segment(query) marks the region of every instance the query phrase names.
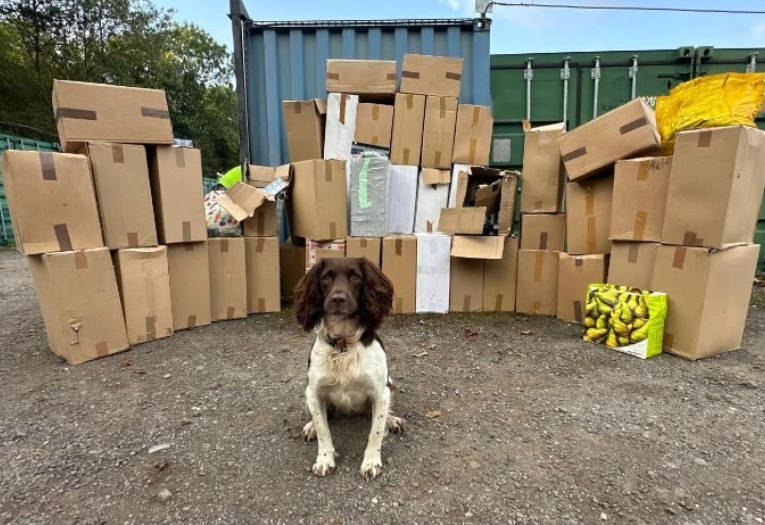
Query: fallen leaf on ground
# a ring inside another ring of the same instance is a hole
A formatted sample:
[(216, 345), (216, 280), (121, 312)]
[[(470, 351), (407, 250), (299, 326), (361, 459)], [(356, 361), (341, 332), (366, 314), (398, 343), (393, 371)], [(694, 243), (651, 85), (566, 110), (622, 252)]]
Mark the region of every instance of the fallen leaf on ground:
[(428, 355), (428, 353), (427, 351), (423, 351), (413, 355), (415, 356), (413, 357), (418, 358), (423, 357)]
[(118, 368), (120, 369), (132, 366), (132, 360), (128, 358), (125, 358), (119, 363)]
[(533, 333), (533, 331), (529, 330), (522, 330), (519, 332), (523, 335), (532, 335)]
[(442, 414), (443, 413), (439, 410), (430, 410), (425, 413), (425, 417), (431, 419), (437, 418), (441, 416)]
[(478, 335), (478, 333), (474, 328), (470, 327), (466, 327), (464, 330), (464, 332), (466, 337), (470, 337)]

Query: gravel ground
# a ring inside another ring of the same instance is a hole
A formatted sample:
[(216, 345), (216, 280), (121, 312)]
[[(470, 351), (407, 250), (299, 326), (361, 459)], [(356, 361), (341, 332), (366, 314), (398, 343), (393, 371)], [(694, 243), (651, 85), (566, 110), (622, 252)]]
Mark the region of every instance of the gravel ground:
[(408, 421), (408, 434), (386, 437), (383, 449), (385, 473), (375, 481), (365, 482), (358, 472), (370, 423), (367, 418), (338, 418), (330, 422), (340, 460), (338, 471), (322, 480), (309, 473), (317, 449), (295, 437), (308, 418), (303, 401), (307, 354), (312, 338), (300, 332), (288, 311), (186, 331), (102, 360), (71, 368), (49, 353), (26, 262), (16, 253), (0, 253), (0, 523), (318, 523), (341, 524), (374, 523), (763, 523), (765, 512), (765, 289), (756, 290), (742, 350), (694, 364), (666, 354), (646, 362), (579, 341), (581, 328), (551, 319), (495, 314), (395, 317), (383, 327), (392, 374), (401, 387), (393, 408)]

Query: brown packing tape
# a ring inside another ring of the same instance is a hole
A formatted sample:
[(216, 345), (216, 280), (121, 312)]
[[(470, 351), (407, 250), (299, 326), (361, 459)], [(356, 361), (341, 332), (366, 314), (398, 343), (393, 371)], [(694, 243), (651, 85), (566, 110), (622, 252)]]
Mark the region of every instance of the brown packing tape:
[(573, 311), (575, 320), (580, 323), (583, 322), (582, 300), (574, 300), (573, 303)]
[(263, 237), (259, 237), (256, 242), (256, 253), (261, 253), (264, 251), (265, 243), (265, 238)]
[(63, 118), (81, 120), (97, 120), (97, 114), (95, 111), (91, 110), (78, 109), (74, 108), (61, 107), (56, 110), (55, 119), (57, 121)]
[(420, 79), (420, 73), (416, 71), (410, 71), (402, 70), (401, 74), (402, 78)]
[(127, 235), (127, 243), (130, 248), (135, 248), (139, 246), (139, 240), (138, 233), (136, 232), (128, 232)]
[(584, 258), (580, 256), (575, 256), (574, 259), (574, 264), (576, 268), (579, 268), (583, 266), (584, 262)]
[(645, 229), (647, 218), (647, 212), (643, 210), (636, 211), (636, 217), (634, 227), (634, 239), (639, 241), (644, 239), (645, 234)]
[(585, 206), (585, 215), (590, 216), (594, 215), (595, 211), (595, 197), (592, 189), (589, 185), (586, 189)]
[(293, 107), (293, 113), (298, 114), (302, 114), (302, 102), (300, 101), (295, 101)]
[(341, 125), (345, 125), (346, 112), (346, 108), (348, 97), (349, 96), (345, 94), (340, 94), (339, 120)]
[(548, 232), (541, 232), (539, 237), (539, 241), (537, 249), (542, 250), (547, 250), (548, 246)]
[(54, 232), (60, 251), (72, 251), (73, 248), (67, 225), (65, 224), (57, 224), (53, 226)]
[(49, 181), (53, 181), (57, 180), (57, 176), (54, 161), (53, 153), (49, 152), (41, 152), (39, 154), (41, 166), (42, 176), (43, 180)]
[(587, 150), (586, 147), (581, 147), (577, 149), (565, 154), (561, 157), (564, 162), (568, 162), (578, 158), (587, 154)]
[(112, 152), (112, 159), (113, 163), (118, 164), (122, 164), (125, 162), (124, 153), (124, 146), (117, 144), (113, 144), (111, 148)]
[(145, 316), (146, 330), (146, 341), (156, 340), (156, 321), (154, 316)]
[(378, 121), (379, 119), (380, 107), (377, 103), (372, 106), (372, 120), (374, 121)]
[(534, 271), (533, 281), (539, 283), (537, 282), (541, 282), (542, 273), (544, 262), (544, 251), (536, 251)]
[(541, 304), (539, 300), (535, 300), (532, 304), (532, 312), (539, 314), (541, 311)]
[(105, 341), (100, 341), (95, 344), (95, 352), (97, 356), (102, 357), (109, 355), (109, 347), (107, 342)]
[(175, 149), (176, 163), (177, 167), (181, 168), (185, 168), (186, 167), (185, 156), (184, 148), (180, 147), (176, 147)]
[(478, 125), (480, 118), (480, 107), (478, 106), (473, 106), (472, 125), (473, 129), (474, 128)]
[(662, 349), (670, 351), (670, 350), (674, 349), (674, 335), (669, 333), (665, 333), (663, 337)]
[(325, 163), (325, 182), (330, 183), (332, 182), (333, 178), (333, 164), (332, 162), (329, 162)]
[(228, 253), (229, 251), (229, 240), (225, 238), (221, 238), (220, 241), (220, 252), (223, 253)]
[(388, 73), (385, 78), (389, 81), (396, 81), (397, 79), (396, 73)]
[(684, 239), (682, 244), (685, 246), (703, 246), (703, 239), (698, 237), (696, 232), (687, 231), (684, 235)]
[(329, 80), (339, 80), (340, 76), (339, 73), (335, 72), (326, 72), (326, 79)]
[(87, 255), (82, 251), (79, 250), (74, 252), (74, 261), (75, 269), (78, 270), (84, 269), (88, 269), (88, 262)]
[(470, 308), (472, 296), (469, 294), (465, 294), (463, 298), (463, 311), (467, 312), (471, 311)]
[(189, 221), (183, 221), (182, 224), (182, 234), (183, 242), (187, 242), (185, 243), (191, 242), (191, 222)]
[(587, 217), (587, 245), (588, 253), (595, 253), (597, 250), (597, 238), (596, 217)]
[(459, 73), (451, 72), (446, 72), (444, 77), (448, 80), (455, 80), (460, 81), (462, 77), (463, 76)]
[(633, 264), (638, 262), (640, 245), (637, 243), (630, 243), (628, 249), (628, 263)]
[(673, 262), (672, 264), (673, 268), (682, 270), (684, 267), (685, 258), (687, 250), (687, 246), (679, 246), (675, 248), (675, 252), (673, 258)]
[(648, 174), (650, 170), (650, 161), (643, 161), (638, 164), (638, 168), (636, 180), (639, 181), (644, 181), (648, 179)]
[(412, 110), (413, 108), (413, 96), (412, 94), (408, 94), (405, 96), (406, 100), (406, 104), (407, 110)]
[(235, 316), (236, 308), (231, 306), (228, 306), (226, 312), (226, 319), (233, 319)]
[(368, 242), (366, 238), (361, 238), (359, 242), (360, 243), (360, 247), (366, 249), (368, 246)]
[(399, 296), (395, 298), (395, 304), (394, 311), (397, 313), (402, 313), (403, 311), (403, 298)]
[(257, 311), (260, 312), (265, 312), (266, 310), (266, 303), (265, 298), (258, 298), (257, 305)]
[(410, 150), (409, 148), (404, 148), (403, 151), (403, 163), (404, 165), (408, 165), (409, 164)]
[(189, 252), (193, 252), (194, 250), (194, 245), (191, 243), (185, 243), (184, 246), (185, 251)]
[(494, 311), (502, 311), (503, 298), (503, 294), (497, 294), (495, 298)]
[(442, 119), (446, 118), (446, 97), (439, 97), (439, 107), (440, 109), (439, 118)]
[(470, 140), (469, 153), (469, 164), (474, 164), (475, 162), (475, 158), (477, 143), (477, 139), (475, 138), (471, 138)]
[(379, 137), (375, 135), (375, 136), (372, 137), (371, 141), (373, 145), (379, 145), (380, 143)]
[(648, 120), (644, 116), (623, 125), (619, 129), (619, 134), (624, 135), (638, 129), (648, 125)]
[(165, 110), (153, 108), (143, 107), (141, 109), (141, 115), (144, 117), (163, 119), (170, 119), (169, 111)]
[(195, 315), (189, 315), (188, 317), (187, 324), (187, 328), (191, 329), (196, 327), (197, 316)]
[(336, 223), (332, 220), (329, 224), (329, 236), (331, 239), (335, 239), (337, 237), (336, 232), (337, 231), (336, 227)]
[(395, 255), (397, 256), (401, 256), (402, 254), (403, 240), (400, 238), (396, 238), (395, 241)]
[[(433, 231), (433, 221), (427, 220), (426, 223), (426, 232), (428, 233), (432, 233)], [(434, 188), (436, 187), (434, 184)]]
[(255, 223), (256, 227), (256, 235), (260, 237), (264, 236), (265, 230), (265, 219), (261, 216), (258, 214), (252, 219)]
[(436, 151), (434, 157), (434, 163), (436, 167), (440, 167), (441, 163), (441, 151)]
[(710, 146), (712, 138), (712, 130), (703, 130), (698, 133), (697, 147), (701, 148), (705, 148)]
[(531, 129), (531, 124), (530, 120), (524, 119), (522, 121), (522, 128), (525, 134), (527, 132)]

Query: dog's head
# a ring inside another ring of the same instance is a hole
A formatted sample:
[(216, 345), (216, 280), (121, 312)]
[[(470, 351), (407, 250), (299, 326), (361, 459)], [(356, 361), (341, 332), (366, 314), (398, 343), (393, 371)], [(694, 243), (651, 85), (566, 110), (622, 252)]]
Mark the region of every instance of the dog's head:
[(377, 266), (364, 258), (330, 258), (319, 261), (300, 281), (296, 287), (294, 308), (297, 321), (307, 331), (314, 329), (325, 315), (344, 317), (358, 317), (360, 325), (370, 330), (376, 330), (392, 309), (393, 285)]

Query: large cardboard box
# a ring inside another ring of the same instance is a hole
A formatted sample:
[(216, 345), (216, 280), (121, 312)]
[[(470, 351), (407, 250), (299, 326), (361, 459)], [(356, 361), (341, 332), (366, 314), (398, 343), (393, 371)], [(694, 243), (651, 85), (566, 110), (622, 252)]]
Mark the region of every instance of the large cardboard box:
[(456, 163), (465, 163), (473, 165), (488, 165), (493, 125), (493, 120), (490, 107), (466, 104), (458, 105), (452, 161)]
[(610, 240), (661, 242), (664, 220), (672, 157), (650, 157), (619, 161), (615, 164), (611, 228)]
[(490, 228), (501, 236), (511, 235), (514, 223), (519, 173), (490, 168), (470, 167), (467, 172), (458, 173), (456, 196), (456, 208), (448, 208), (442, 209), (439, 225), (441, 231), (451, 234), (483, 234), (485, 229)]
[(451, 252), (452, 257), (492, 260), (498, 260), (502, 258), (505, 246), (505, 241), (506, 237), (502, 236), (464, 235), (454, 235)]
[(304, 101), (282, 101), (284, 120), (290, 162), (296, 162), (322, 158), (324, 147), (324, 132), (327, 109), (326, 101), (322, 98)]
[(759, 245), (746, 245), (713, 252), (703, 247), (660, 246), (657, 251), (652, 290), (666, 293), (668, 298), (668, 308), (663, 346), (663, 350), (693, 360), (707, 357), (739, 348), (741, 344), (750, 300), (759, 249)]
[(293, 164), (293, 179), (290, 196), (291, 235), (318, 240), (332, 240), (348, 236), (348, 209), (346, 177), (344, 162), (335, 160), (311, 160)]
[(524, 135), (523, 174), (523, 180), (520, 209), (521, 213), (557, 213), (563, 209), (563, 192), (565, 181), (565, 174), (557, 139), (565, 133), (565, 123), (560, 123), (530, 129)]
[(116, 143), (143, 144), (173, 144), (174, 138), (165, 92), (161, 90), (118, 86), (60, 80), (54, 80), (53, 91), (53, 107), (61, 145), (64, 151), (71, 152), (78, 150), (84, 143), (96, 141)]
[(245, 246), (245, 239), (241, 237), (235, 238), (212, 238), (208, 240), (211, 304), (212, 321), (217, 321), (247, 317), (247, 280)]
[(87, 154), (90, 160), (101, 220), (105, 244), (112, 250), (131, 247), (148, 247), (158, 245), (158, 240), (153, 207), (146, 152), (144, 146), (101, 143), (90, 143), (85, 146), (82, 152)]
[(393, 306), (394, 313), (414, 313), (416, 304), (417, 260), (417, 238), (413, 235), (394, 235), (383, 238), (382, 255), (382, 271), (391, 281), (394, 287), (394, 297)]
[(607, 255), (572, 255), (565, 253), (560, 253), (559, 258), (557, 298), (557, 318), (566, 321), (582, 323), (586, 314), (585, 299), (589, 285), (602, 283), (606, 282)]
[(639, 97), (592, 120), (558, 138), (558, 146), (570, 181), (586, 179), (611, 168), (612, 164), (618, 160), (628, 158), (660, 147), (660, 137), (656, 127), (654, 110)]
[(280, 266), (281, 290), (282, 297), (287, 300), (292, 300), (294, 297), (294, 290), (300, 280), (306, 273), (306, 250), (305, 246), (297, 246), (289, 242), (281, 244), (279, 258)]
[(49, 346), (54, 353), (71, 364), (77, 364), (116, 353), (128, 349), (128, 339), (113, 266), (109, 250), (105, 248), (79, 250), (31, 256), (28, 260), (47, 335)]
[(610, 238), (612, 209), (613, 177), (607, 177), (578, 182), (568, 183), (566, 187), (566, 219), (567, 251), (571, 254), (610, 254), (611, 244)]
[(445, 313), (449, 310), (450, 294), (450, 259), (451, 237), (441, 234), (417, 234), (417, 262), (416, 303), (415, 308), (417, 313)]
[[(250, 197), (255, 208), (253, 214), (242, 221), (244, 237), (273, 237), (279, 235), (279, 217), (276, 200), (265, 189), (278, 178), (284, 181), (288, 186), (291, 182), (292, 174), (292, 164), (287, 164), (275, 168), (271, 167), (249, 165), (247, 185), (262, 190), (257, 195)], [(226, 193), (229, 194), (233, 188)]]
[[(389, 198), (390, 188), (389, 179), (390, 163), (387, 156), (378, 152), (367, 151), (354, 156), (350, 162), (350, 236), (383, 237), (388, 233)], [(320, 193), (317, 198), (324, 198)]]
[(427, 96), (426, 102), (422, 144), (421, 165), (424, 168), (450, 169), (453, 150), (457, 111), (457, 99), (449, 97)]
[(417, 198), (418, 176), (418, 170), (417, 166), (395, 165), (390, 164), (389, 174), (388, 234), (411, 234), (414, 230)]
[(496, 311), (511, 312), (515, 311), (516, 297), (516, 289), (519, 247), (519, 241), (517, 237), (508, 236), (504, 238), (504, 247), (501, 259), (487, 259), (484, 266), (483, 305), (483, 311)]
[(390, 155), (391, 162), (398, 165), (419, 166), (424, 122), (425, 106), (425, 96), (409, 94), (396, 94), (395, 99)]
[(306, 272), (308, 271), (321, 260), (329, 258), (341, 258), (345, 257), (346, 251), (345, 240), (323, 241), (315, 241), (307, 238), (305, 249), (306, 256), (305, 265)]
[(537, 250), (518, 250), (518, 261), (516, 295), (516, 312), (537, 315), (548, 315), (553, 316), (557, 314), (557, 297), (559, 252)]
[(205, 217), (201, 159), (200, 149), (169, 146), (158, 146), (154, 152), (150, 167), (151, 183), (160, 244), (184, 243), (202, 241), (207, 238)]
[(8, 150), (0, 158), (0, 169), (11, 215), (11, 221), (18, 250), (23, 254), (30, 255), (58, 251), (79, 250), (103, 246), (102, 233), (88, 159), (81, 155), (76, 155), (41, 152)]
[(279, 254), (280, 256), (279, 241), (277, 237), (248, 237), (244, 239), (245, 249), (247, 296), (247, 313), (279, 312), (281, 310), (279, 273), (280, 269)]
[(442, 208), (447, 207), (449, 192), (449, 171), (429, 168), (423, 168), (419, 176), (414, 232), (419, 233), (434, 233), (439, 231), (439, 220)]
[(376, 265), (381, 267), (382, 261), (381, 255), (382, 251), (382, 239), (373, 237), (348, 237), (346, 240), (346, 249), (345, 256), (349, 258), (365, 258)]
[(521, 249), (526, 250), (539, 250), (564, 251), (566, 228), (566, 215), (562, 213), (556, 214), (529, 214), (523, 213), (521, 216)]
[(328, 93), (323, 158), (331, 160), (351, 160), (351, 150), (355, 137), (358, 105), (359, 99), (358, 95), (353, 95), (333, 93)]
[(175, 331), (211, 324), (211, 299), (209, 249), (208, 241), (180, 244), (174, 244), (167, 246), (173, 321), (173, 327)]
[(168, 264), (167, 246), (122, 249), (115, 251), (113, 256), (126, 324), (129, 344), (133, 345), (171, 336), (174, 332), (173, 326), (174, 322), (171, 302), (171, 294)]
[(327, 59), (326, 64), (326, 92), (371, 95), (392, 95), (396, 93), (397, 73), (397, 61), (367, 60)]
[(642, 290), (651, 290), (653, 272), (655, 264), (655, 256), (660, 243), (613, 241), (611, 250), (607, 278), (607, 283), (638, 288)]
[(681, 132), (677, 136), (667, 198), (662, 242), (668, 244), (702, 246), (710, 248), (722, 248), (752, 242), (765, 186), (765, 133), (756, 128), (739, 126)]
[(483, 310), (484, 280), (484, 273), (485, 261), (481, 259), (476, 259), (452, 257), (450, 264), (450, 291), (449, 312), (478, 312)]
[(460, 92), (463, 67), (463, 59), (451, 57), (413, 54), (406, 53), (403, 57), (400, 89), (402, 93), (455, 97), (460, 97)]
[(361, 144), (373, 146), (386, 149), (390, 149), (394, 107), (391, 105), (372, 103), (359, 103), (357, 110), (355, 137), (355, 142)]

